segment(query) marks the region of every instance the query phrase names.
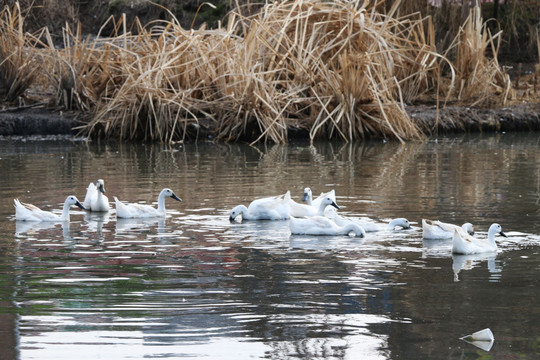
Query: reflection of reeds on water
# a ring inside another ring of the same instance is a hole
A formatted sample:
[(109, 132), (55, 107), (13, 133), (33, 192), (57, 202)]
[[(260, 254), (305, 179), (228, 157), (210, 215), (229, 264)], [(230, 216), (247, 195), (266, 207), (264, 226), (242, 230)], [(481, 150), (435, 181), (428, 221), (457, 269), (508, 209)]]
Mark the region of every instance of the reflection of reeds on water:
[[(81, 128), (85, 134), (170, 142), (197, 135), (201, 131), (230, 142), (244, 137), (254, 141), (287, 142), (289, 129), (303, 129), (311, 138), (339, 138), (347, 141), (372, 136), (383, 136), (402, 140), (422, 138), (421, 130), (405, 110), (404, 104), (428, 98), (435, 99), (440, 92), (469, 104), (484, 104), (496, 94), (496, 103), (504, 103), (509, 95), (510, 83), (495, 59), (488, 61), (485, 55), (488, 46), (496, 57), (495, 39), (484, 26), (478, 12), (473, 11), (456, 41), (458, 58), (454, 65), (436, 51), (433, 21), (415, 14), (398, 16), (399, 1), (383, 14), (366, 2), (306, 0), (268, 3), (255, 15), (243, 16), (239, 9), (229, 15), (227, 25), (213, 30), (184, 30), (176, 20), (153, 22), (144, 27), (136, 20), (131, 30), (124, 18), (104, 24), (114, 29), (112, 37), (83, 38), (80, 27), (64, 29), (64, 48), (56, 49), (47, 31), (43, 32), (43, 70), (50, 82), (42, 87), (55, 88), (57, 105), (92, 113), (94, 118)], [(16, 30), (22, 20), (20, 13), (3, 12), (18, 20), (1, 26)], [(17, 71), (26, 84), (32, 81), (22, 64)], [(442, 80), (441, 67), (449, 68), (450, 78)], [(26, 40), (20, 36), (15, 38), (19, 42)], [(22, 42), (16, 48), (22, 53)]]

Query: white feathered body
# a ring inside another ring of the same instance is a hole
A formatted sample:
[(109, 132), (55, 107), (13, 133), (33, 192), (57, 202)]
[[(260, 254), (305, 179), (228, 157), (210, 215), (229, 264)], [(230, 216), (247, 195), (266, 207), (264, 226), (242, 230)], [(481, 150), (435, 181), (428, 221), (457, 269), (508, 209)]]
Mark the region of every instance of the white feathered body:
[(98, 180), (98, 185), (91, 183), (89, 184), (83, 204), (86, 209), (93, 212), (108, 212), (110, 208), (109, 203), (108, 197), (104, 194), (105, 190), (104, 187), (103, 180)]
[(291, 234), (296, 235), (324, 235), (328, 236), (347, 235), (352, 232), (358, 237), (364, 237), (365, 231), (359, 226), (351, 221), (343, 223), (343, 226), (338, 225), (332, 220), (323, 216), (315, 216), (307, 218), (299, 218), (291, 217), (289, 224)]

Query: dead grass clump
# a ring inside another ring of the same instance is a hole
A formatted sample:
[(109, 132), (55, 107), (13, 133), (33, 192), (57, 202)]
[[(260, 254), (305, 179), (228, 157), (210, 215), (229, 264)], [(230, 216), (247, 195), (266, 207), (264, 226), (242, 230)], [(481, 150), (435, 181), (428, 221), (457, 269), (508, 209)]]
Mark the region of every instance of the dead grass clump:
[[(96, 36), (83, 36), (80, 24), (74, 31), (70, 26), (66, 25), (63, 30), (63, 45), (60, 49), (55, 46), (52, 38), (46, 33), (44, 41), (48, 46), (42, 57), (44, 72), (48, 80), (48, 84), (53, 88), (56, 95), (54, 102), (56, 106), (60, 106), (70, 109), (91, 112), (95, 110), (103, 98), (114, 93), (116, 88), (123, 80), (124, 76), (120, 71), (118, 64), (123, 61), (128, 61), (124, 55), (123, 59), (116, 49), (119, 38), (101, 38), (100, 33)], [(102, 26), (104, 27), (111, 23), (117, 34), (121, 32), (125, 25), (122, 20), (116, 24), (112, 18)]]
[(32, 85), (35, 77), (36, 58), (33, 51), (34, 44), (33, 37), (24, 33), (23, 28), (23, 24), (24, 20), (21, 14), (19, 5), (15, 4), (11, 10), (7, 5), (0, 13), (0, 98), (4, 101), (13, 102), (23, 95), (28, 88)]
[[(430, 58), (429, 46), (423, 50), (413, 43), (415, 39), (408, 37), (415, 29), (406, 34), (391, 15), (383, 15), (368, 9), (366, 3), (343, 1), (330, 2), (314, 1), (294, 1), (267, 4), (257, 16), (248, 19), (248, 27), (245, 33), (244, 58), (249, 59), (244, 68), (255, 72), (250, 74), (252, 79), (251, 86), (257, 86), (262, 90), (254, 94), (253, 101), (266, 111), (255, 113), (258, 126), (264, 129), (263, 134), (272, 133), (274, 137), (280, 137), (287, 125), (294, 124), (309, 129), (311, 138), (326, 136), (351, 140), (369, 135), (380, 135), (403, 139), (420, 138), (420, 133), (403, 109), (400, 86), (409, 85), (417, 81), (417, 75), (407, 72), (408, 63), (422, 52)], [(429, 58), (426, 67), (436, 65)], [(221, 123), (226, 129), (230, 131), (230, 125)], [(413, 47), (417, 54), (408, 53)], [(249, 118), (244, 117), (244, 128)]]
[(86, 130), (91, 133), (99, 129), (110, 135), (117, 132), (121, 138), (152, 140), (157, 140), (167, 142), (185, 138), (188, 125), (198, 124), (201, 117), (213, 119), (216, 113), (224, 111), (227, 107), (216, 100), (216, 93), (211, 83), (218, 75), (217, 70), (229, 55), (223, 48), (224, 44), (223, 36), (213, 36), (214, 32), (200, 32), (186, 31), (173, 22), (154, 23), (150, 29), (139, 27), (136, 36), (126, 34), (116, 40), (115, 48), (122, 60), (117, 63), (117, 72), (124, 75), (123, 81), (99, 104), (95, 118), (91, 121)]
[[(493, 35), (482, 20), (480, 9), (477, 5), (471, 11), (456, 39), (457, 43), (457, 56), (454, 64), (457, 76), (457, 99), (461, 104), (473, 106), (483, 106), (504, 105), (511, 95), (511, 82), (509, 77), (498, 64), (497, 57), (501, 32)], [(487, 52), (491, 52), (491, 58), (487, 57)]]

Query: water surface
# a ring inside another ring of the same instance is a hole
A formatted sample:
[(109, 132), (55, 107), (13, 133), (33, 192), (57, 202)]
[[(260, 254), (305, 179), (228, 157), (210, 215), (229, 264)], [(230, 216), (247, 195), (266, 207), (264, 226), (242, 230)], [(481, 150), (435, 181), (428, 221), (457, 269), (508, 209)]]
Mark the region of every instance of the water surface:
[[(537, 135), (520, 133), (433, 139), (424, 143), (298, 144), (283, 146), (259, 146), (212, 144), (179, 144), (172, 146), (87, 143), (62, 139), (0, 139), (0, 322), (2, 359), (72, 359), (75, 353), (79, 359), (198, 358), (221, 359), (494, 359), (507, 358), (536, 359), (540, 357), (539, 252), (540, 147)], [(413, 224), (413, 230), (370, 233), (366, 238), (291, 236), (287, 221), (230, 223), (227, 214), (234, 205), (290, 190), (298, 202), (306, 185), (316, 194), (335, 188), (342, 215), (368, 217), (382, 225), (394, 217), (407, 217)], [(155, 204), (160, 189), (170, 186), (183, 201), (167, 200), (168, 214), (166, 219), (130, 220), (116, 219), (114, 207), (108, 215), (89, 214), (72, 207), (70, 225), (14, 222), (13, 198), (58, 211), (67, 194), (83, 199), (87, 183), (103, 177), (109, 198)], [(499, 238), (500, 252), (496, 255), (452, 256), (450, 241), (423, 241), (419, 224), (422, 218), (439, 219), (458, 224), (471, 221), (481, 237), (492, 222), (499, 222), (509, 237)], [(496, 337), (489, 353), (458, 338), (488, 326)]]

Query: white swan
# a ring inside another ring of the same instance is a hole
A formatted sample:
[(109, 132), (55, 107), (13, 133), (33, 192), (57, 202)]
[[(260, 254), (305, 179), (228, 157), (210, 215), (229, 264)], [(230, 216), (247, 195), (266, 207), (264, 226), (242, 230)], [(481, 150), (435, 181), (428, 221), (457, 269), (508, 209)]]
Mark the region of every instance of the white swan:
[(442, 222), (437, 220), (435, 221), (424, 219), (422, 221), (423, 239), (430, 239), (434, 240), (439, 239), (452, 239), (455, 229), (463, 236), (470, 235), (474, 235), (474, 226), (470, 223), (465, 223), (460, 227), (456, 225)]
[(68, 196), (65, 201), (63, 206), (62, 215), (58, 215), (51, 212), (42, 210), (35, 206), (30, 204), (21, 203), (18, 199), (14, 199), (14, 205), (16, 210), (15, 219), (18, 221), (69, 221), (70, 218), (69, 213), (69, 209), (71, 205), (75, 205), (84, 210), (85, 208), (78, 200), (75, 196)]
[(320, 204), (325, 197), (330, 197), (336, 203), (335, 190), (332, 190), (326, 193), (322, 193), (315, 199), (313, 199), (312, 190), (308, 187), (307, 186), (304, 190), (303, 199), (301, 200), (305, 202), (309, 205), (313, 206), (317, 209), (319, 208)]
[(291, 217), (289, 223), (291, 234), (296, 235), (324, 235), (328, 236), (343, 235), (347, 235), (351, 233), (354, 233), (356, 237), (364, 237), (366, 231), (352, 221), (345, 221), (341, 227), (329, 218), (322, 216), (315, 216), (307, 218), (299, 218)]
[(117, 217), (122, 218), (144, 218), (166, 216), (165, 201), (165, 197), (170, 197), (178, 201), (183, 201), (177, 196), (176, 196), (172, 190), (165, 187), (160, 193), (158, 197), (158, 205), (157, 209), (150, 205), (147, 205), (135, 203), (124, 204), (116, 197), (114, 197), (115, 200)]
[(87, 210), (95, 212), (109, 212), (109, 204), (108, 197), (104, 195), (105, 193), (104, 182), (101, 178), (95, 183), (97, 184), (91, 183), (89, 184), (85, 198), (83, 204)]
[(288, 202), (285, 198), (291, 199), (289, 191), (285, 196), (281, 195), (272, 197), (267, 197), (254, 200), (247, 207), (244, 205), (238, 205), (231, 210), (229, 219), (232, 223), (241, 213), (243, 220), (282, 220), (289, 219), (290, 213), (290, 207)]
[(339, 224), (339, 221), (345, 220), (346, 221), (351, 221), (363, 228), (365, 232), (374, 232), (386, 230), (389, 231), (393, 230), (397, 227), (400, 227), (404, 229), (410, 229), (411, 227), (409, 221), (405, 218), (399, 218), (393, 219), (386, 225), (380, 225), (371, 221), (367, 221), (360, 219), (344, 217), (337, 213), (336, 209), (329, 207), (327, 207), (324, 212), (324, 216), (325, 216), (335, 221)]
[(285, 200), (288, 201), (290, 208), (290, 215), (294, 217), (305, 217), (320, 216), (324, 216), (324, 212), (327, 206), (332, 206), (339, 210), (339, 206), (336, 204), (334, 191), (327, 193), (329, 195), (322, 197), (317, 207), (310, 205), (300, 204), (291, 199), (289, 190), (285, 195)]
[(478, 239), (468, 235), (464, 236), (456, 229), (454, 230), (452, 252), (458, 254), (475, 254), (489, 252), (496, 252), (498, 249), (494, 236), (498, 234), (502, 236), (507, 237), (503, 231), (501, 225), (495, 223), (490, 226), (488, 233), (488, 239)]

